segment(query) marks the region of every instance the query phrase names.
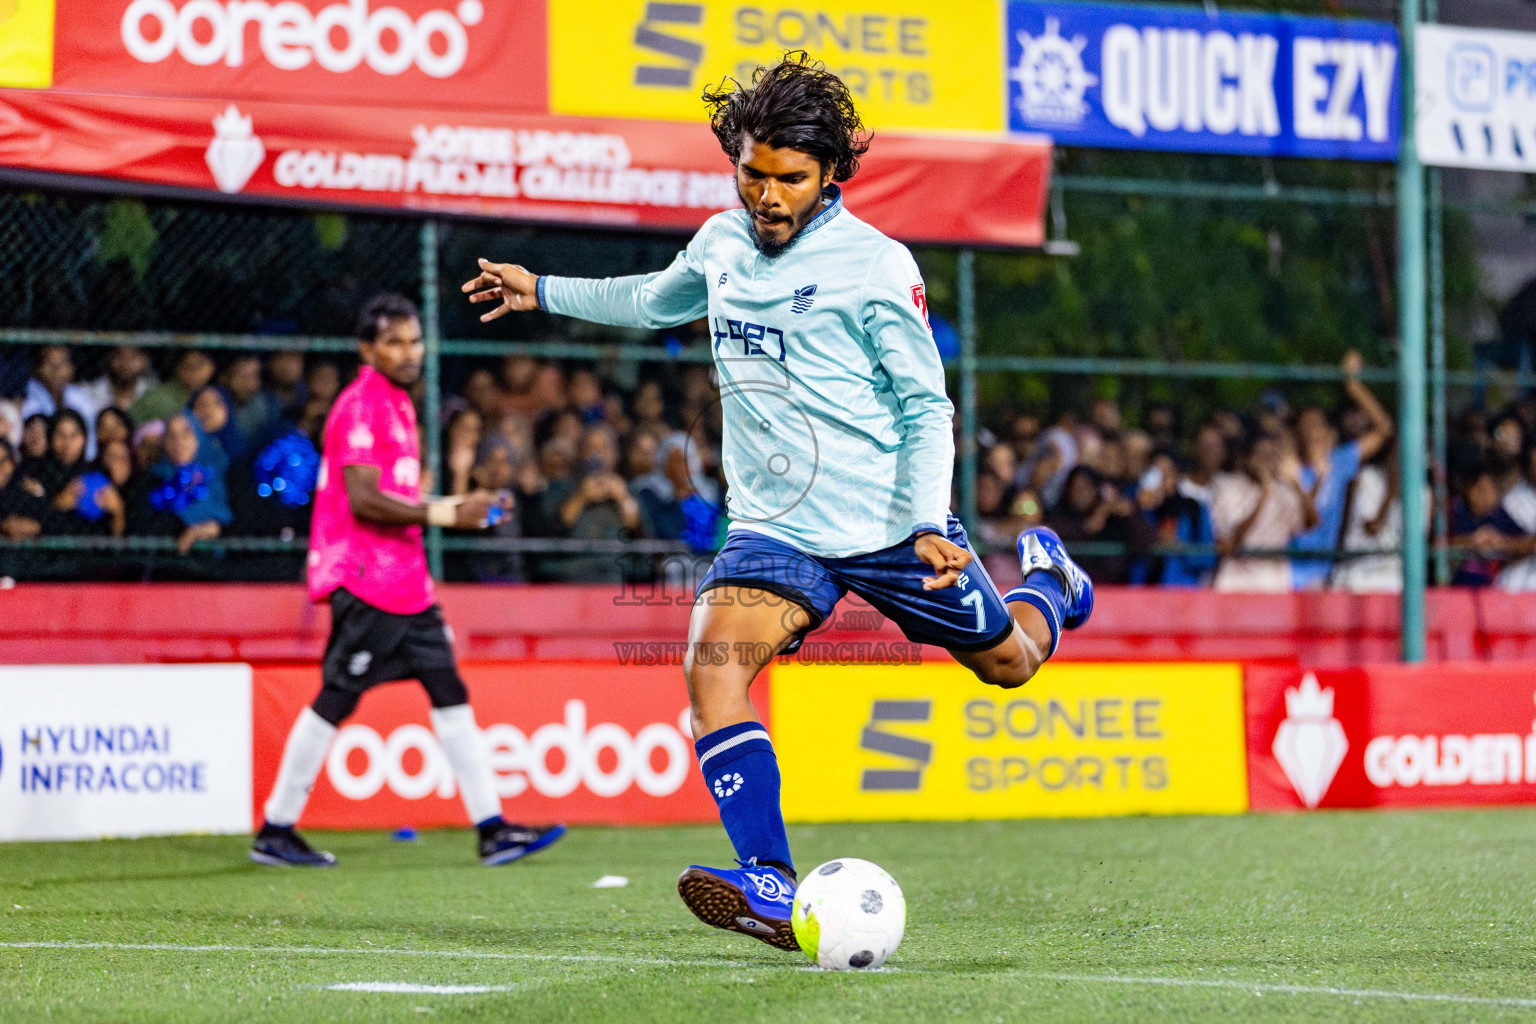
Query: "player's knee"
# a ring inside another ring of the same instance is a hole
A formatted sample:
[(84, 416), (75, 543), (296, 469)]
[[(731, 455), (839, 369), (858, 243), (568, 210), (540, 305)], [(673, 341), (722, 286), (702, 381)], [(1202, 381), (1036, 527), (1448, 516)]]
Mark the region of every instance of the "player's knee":
[(467, 704), (469, 700), (467, 689), (456, 669), (452, 668), (421, 672), (420, 681), (427, 692), (432, 706), (438, 709)]
[(989, 654), (993, 655), (974, 668), (976, 675), (983, 683), (1005, 689), (1017, 688), (1028, 682), (1034, 674), (1036, 667), (1022, 650), (1015, 644), (1004, 644)]
[(321, 691), (312, 705), (312, 709), (319, 717), (333, 726), (339, 726), (355, 709), (361, 695), (332, 686), (322, 686)]

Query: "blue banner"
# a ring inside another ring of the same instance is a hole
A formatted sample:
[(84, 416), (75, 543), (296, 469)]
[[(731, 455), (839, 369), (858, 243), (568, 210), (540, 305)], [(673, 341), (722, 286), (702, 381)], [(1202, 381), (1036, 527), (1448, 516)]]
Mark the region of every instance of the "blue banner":
[(1007, 10), (1008, 105), (1010, 131), (1048, 133), (1058, 145), (1383, 161), (1396, 159), (1400, 134), (1400, 67), (1397, 28), (1388, 23), (1231, 13), (1208, 14), (1198, 9), (1104, 4), (1009, 2)]

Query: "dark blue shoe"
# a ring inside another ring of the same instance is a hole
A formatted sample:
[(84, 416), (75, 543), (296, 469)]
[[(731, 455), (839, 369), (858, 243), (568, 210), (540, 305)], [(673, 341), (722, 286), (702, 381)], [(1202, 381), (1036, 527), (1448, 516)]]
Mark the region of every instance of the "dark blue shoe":
[(1037, 570), (1050, 571), (1060, 582), (1067, 599), (1063, 627), (1074, 630), (1087, 621), (1093, 609), (1093, 586), (1089, 577), (1068, 554), (1059, 536), (1048, 527), (1035, 527), (1022, 532), (1017, 539), (1017, 548), (1024, 577)]
[(747, 864), (738, 869), (718, 869), (693, 865), (683, 872), (678, 881), (678, 891), (685, 904), (703, 922), (714, 927), (749, 935), (785, 951), (799, 951), (800, 947), (794, 935), (791, 920), (795, 884), (775, 868)]
[(489, 835), (482, 837), (479, 842), (480, 863), (485, 866), (495, 866), (513, 862), (548, 847), (566, 835), (566, 825), (560, 824), (545, 828), (537, 828), (505, 823)]
[(331, 867), (336, 865), (336, 858), (329, 852), (315, 850), (292, 828), (265, 824), (254, 840), (249, 858), (256, 863), (271, 866), (317, 867)]

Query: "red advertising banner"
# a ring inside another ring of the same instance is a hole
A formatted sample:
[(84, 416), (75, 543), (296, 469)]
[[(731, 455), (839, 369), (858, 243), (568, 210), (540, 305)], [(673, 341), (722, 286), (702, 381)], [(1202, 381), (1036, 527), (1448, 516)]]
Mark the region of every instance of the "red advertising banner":
[[(333, 203), (550, 222), (581, 223), (668, 230), (693, 230), (714, 213), (738, 204), (732, 168), (706, 125), (501, 114), (401, 106), (370, 108), (268, 102), (128, 97), (0, 89), (0, 167), (81, 175), (303, 203)], [(1049, 141), (979, 141), (880, 136), (847, 194), (851, 210), (894, 237), (910, 242), (1036, 246), (1044, 240), (1042, 215), (1050, 162)]]
[(547, 112), (547, 24), (545, 3), (498, 0), (289, 0), (283, 3), (254, 3), (237, 0), (56, 0), (53, 87), (59, 90), (121, 95), (383, 106), (429, 106), (539, 114)]
[(1465, 663), (1415, 666), (1390, 665), (1334, 670), (1249, 665), (1245, 672), (1245, 710), (1251, 807), (1256, 810), (1358, 807), (1406, 807), (1536, 802), (1536, 667)]
[[(460, 665), (497, 777), (506, 817), (529, 823), (669, 823), (714, 821), (717, 813), (696, 765), (681, 671), (675, 666), (643, 667), (557, 662), (471, 663)], [(315, 828), (380, 828), (457, 826), (467, 824), (453, 774), (430, 726), (429, 703), (419, 685), (405, 681), (372, 689), (338, 732), (300, 824)], [(253, 821), (257, 823), (276, 776), (286, 738), (299, 711), (314, 699), (320, 685), (317, 665), (253, 669)]]

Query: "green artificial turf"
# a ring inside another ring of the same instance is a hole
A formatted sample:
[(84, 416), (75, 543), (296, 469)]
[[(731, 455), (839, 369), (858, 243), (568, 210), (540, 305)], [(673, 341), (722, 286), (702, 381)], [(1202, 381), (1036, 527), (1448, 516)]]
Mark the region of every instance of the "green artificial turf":
[[(791, 829), (802, 869), (836, 856), (861, 856), (886, 866), (903, 886), (910, 906), (906, 941), (883, 973), (839, 974), (694, 921), (675, 896), (675, 874), (690, 861), (730, 863), (719, 829), (577, 829), (560, 845), (523, 863), (490, 870), (475, 866), (468, 832), (427, 833), (416, 843), (396, 843), (377, 833), (315, 834), (342, 861), (334, 871), (295, 871), (252, 866), (238, 837), (0, 846), (0, 1021), (711, 1021), (1091, 1021), (1536, 1020), (1536, 808), (1466, 812), (819, 826)], [(476, 994), (363, 993), (323, 987), (357, 982), (498, 987), (506, 990)], [(627, 888), (591, 889), (602, 875), (628, 876)], [(23, 943), (99, 944), (41, 949)]]

